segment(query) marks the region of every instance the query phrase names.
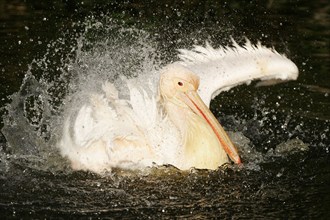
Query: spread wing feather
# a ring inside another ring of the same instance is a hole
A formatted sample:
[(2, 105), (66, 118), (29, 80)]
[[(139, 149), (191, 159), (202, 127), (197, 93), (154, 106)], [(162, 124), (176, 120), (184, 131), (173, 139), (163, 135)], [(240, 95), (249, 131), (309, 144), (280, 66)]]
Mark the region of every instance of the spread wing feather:
[(232, 46), (214, 48), (208, 43), (206, 43), (205, 47), (197, 46), (190, 50), (184, 49), (179, 50), (179, 56), (181, 60), (179, 63), (199, 75), (201, 84), (200, 83), (199, 91), (200, 95), (205, 102), (205, 103), (209, 104), (212, 98), (217, 95), (222, 91), (227, 90), (235, 86), (246, 83), (248, 84), (253, 80), (268, 81), (268, 84), (275, 83), (279, 81), (295, 80), (298, 76), (298, 69), (294, 63), (284, 55), (279, 54), (275, 49), (267, 48), (259, 43), (256, 45), (252, 45), (250, 41), (246, 41), (245, 45), (240, 46), (236, 41), (232, 40)]

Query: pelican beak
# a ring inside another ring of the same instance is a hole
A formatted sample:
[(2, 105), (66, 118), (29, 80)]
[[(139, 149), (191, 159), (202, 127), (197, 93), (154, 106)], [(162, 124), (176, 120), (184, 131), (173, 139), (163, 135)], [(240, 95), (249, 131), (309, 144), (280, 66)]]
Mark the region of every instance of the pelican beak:
[(209, 109), (204, 103), (196, 91), (192, 90), (180, 94), (182, 99), (192, 110), (195, 113), (205, 120), (210, 126), (216, 135), (221, 145), (232, 161), (233, 161), (238, 164), (241, 164), (241, 160), (238, 154), (238, 152), (236, 148), (233, 144), (221, 125)]

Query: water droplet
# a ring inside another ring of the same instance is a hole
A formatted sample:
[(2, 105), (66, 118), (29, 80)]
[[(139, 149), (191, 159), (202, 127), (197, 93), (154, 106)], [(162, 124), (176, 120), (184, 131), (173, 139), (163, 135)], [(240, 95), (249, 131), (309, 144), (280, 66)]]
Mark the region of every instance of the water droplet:
[(323, 133), (321, 136), (321, 139), (325, 139), (326, 138), (326, 134)]

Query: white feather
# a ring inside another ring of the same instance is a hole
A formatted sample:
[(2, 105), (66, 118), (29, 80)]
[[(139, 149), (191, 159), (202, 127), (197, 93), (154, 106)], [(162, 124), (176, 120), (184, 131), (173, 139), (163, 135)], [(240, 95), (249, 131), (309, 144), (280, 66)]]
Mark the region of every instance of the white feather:
[(272, 80), (272, 79), (285, 81), (288, 80), (295, 80), (298, 75), (298, 70), (295, 64), (285, 56), (279, 54), (276, 50), (267, 48), (258, 43), (257, 46), (252, 45), (250, 41), (247, 40), (244, 46), (239, 46), (236, 41), (232, 40), (233, 43), (232, 47), (221, 47), (217, 49), (213, 48), (206, 42), (206, 47), (196, 46), (191, 50), (181, 49), (179, 56), (182, 60), (177, 63), (179, 63), (197, 74), (200, 78), (199, 94), (206, 104), (209, 104), (212, 98), (221, 92), (229, 89), (235, 86), (245, 83), (249, 84), (253, 80)]
[[(103, 91), (98, 94), (91, 94), (89, 101), (82, 106), (75, 117), (73, 113), (67, 115), (64, 125), (62, 138), (58, 145), (63, 155), (68, 157), (75, 169), (86, 169), (98, 172), (114, 167), (135, 168), (150, 166), (154, 163), (161, 164), (171, 164), (175, 166), (180, 165), (180, 155), (182, 151), (182, 144), (180, 132), (169, 119), (159, 103), (155, 83), (148, 80), (146, 75), (142, 74), (140, 78), (124, 79), (129, 89), (129, 99), (121, 99), (115, 86), (107, 81), (102, 87)], [(181, 49), (179, 56), (181, 60), (176, 62), (200, 76), (199, 94), (206, 104), (209, 104), (210, 100), (221, 91), (227, 90), (242, 83), (249, 83), (253, 80), (270, 80), (274, 79), (285, 80), (297, 79), (298, 69), (293, 62), (273, 49), (266, 48), (260, 44), (254, 46), (247, 40), (244, 46), (240, 46), (232, 39), (232, 46), (215, 49), (207, 41), (205, 46), (196, 46), (191, 50)], [(144, 82), (143, 85), (137, 82)]]

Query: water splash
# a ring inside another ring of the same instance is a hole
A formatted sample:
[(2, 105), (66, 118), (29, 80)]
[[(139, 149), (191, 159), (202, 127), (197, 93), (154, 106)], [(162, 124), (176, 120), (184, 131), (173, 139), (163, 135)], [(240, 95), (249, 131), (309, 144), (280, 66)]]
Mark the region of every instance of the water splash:
[[(101, 85), (106, 81), (114, 82), (120, 92), (120, 96), (124, 98), (128, 95), (125, 86), (120, 77), (133, 78), (139, 75), (145, 75), (152, 81), (153, 74), (160, 65), (160, 61), (157, 60), (156, 48), (149, 34), (143, 31), (130, 28), (123, 28), (108, 20), (103, 23), (90, 19), (83, 23), (74, 24), (73, 32), (65, 33), (60, 39), (48, 44), (47, 51), (41, 59), (36, 59), (30, 64), (19, 91), (11, 96), (11, 103), (6, 106), (7, 114), (3, 117), (4, 125), (2, 131), (7, 143), (3, 153), (11, 158), (27, 160), (40, 160), (45, 169), (64, 162), (59, 158), (58, 151), (55, 146), (62, 133), (62, 126), (65, 115), (69, 112), (74, 112), (87, 102), (89, 94), (100, 92)], [(143, 85), (145, 78), (139, 76), (139, 83)], [(83, 32), (79, 32), (83, 26)]]
[[(154, 94), (157, 89), (158, 81), (157, 71), (161, 68), (163, 60), (169, 60), (166, 56), (160, 57), (157, 51), (157, 46), (152, 37), (147, 32), (131, 28), (125, 28), (108, 19), (101, 22), (92, 18), (82, 23), (76, 24), (75, 30), (81, 30), (71, 33), (67, 33), (57, 40), (49, 44), (46, 54), (41, 58), (32, 62), (25, 76), (19, 91), (11, 96), (12, 102), (7, 107), (7, 114), (4, 118), (4, 127), (2, 131), (6, 138), (7, 144), (6, 155), (11, 158), (26, 161), (28, 165), (38, 169), (62, 169), (68, 165), (64, 159), (59, 156), (56, 144), (62, 136), (62, 129), (64, 121), (67, 115), (76, 114), (81, 107), (88, 102), (91, 93), (101, 93), (102, 84), (106, 81), (111, 81), (119, 91), (119, 97), (125, 99), (129, 96), (125, 80), (134, 79), (134, 83), (146, 88), (148, 84), (149, 92)], [(234, 141), (239, 148), (243, 158), (249, 165), (250, 169), (260, 170), (258, 164), (264, 162), (264, 157), (242, 133), (238, 132), (231, 135)], [(268, 112), (264, 111), (265, 119), (260, 120), (261, 126), (264, 121), (269, 121)], [(148, 82), (157, 82), (152, 85)]]

